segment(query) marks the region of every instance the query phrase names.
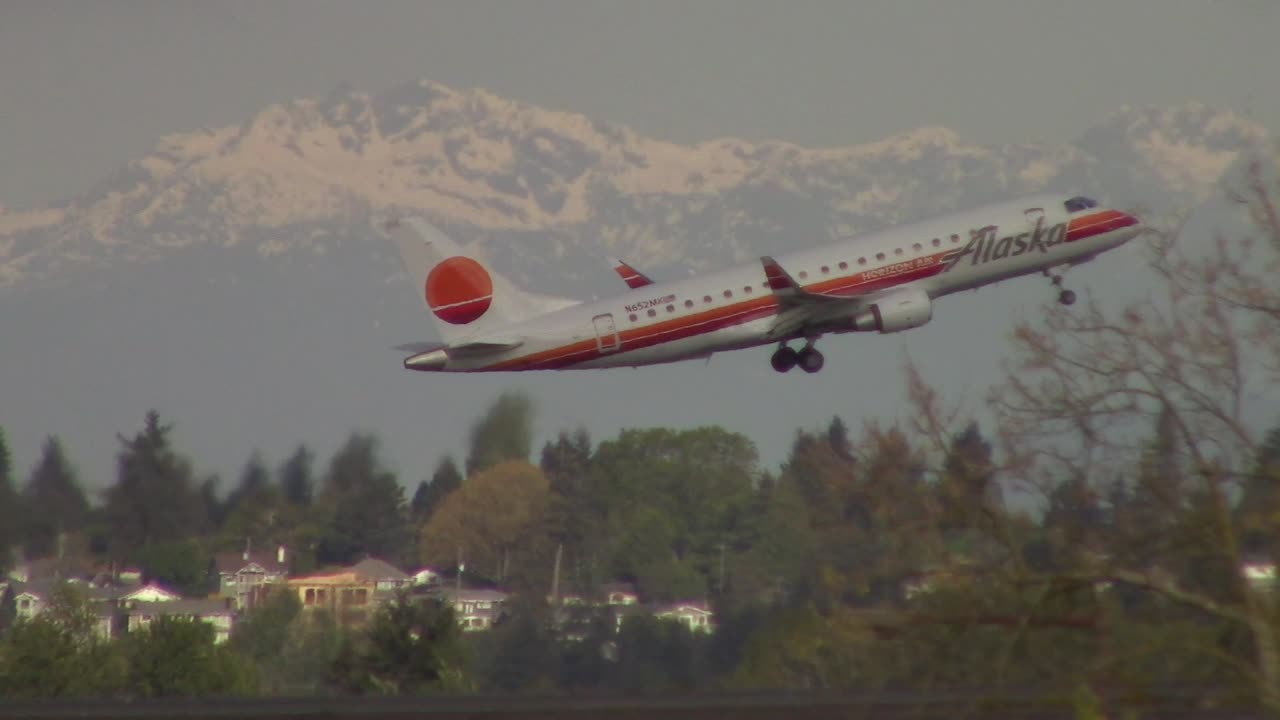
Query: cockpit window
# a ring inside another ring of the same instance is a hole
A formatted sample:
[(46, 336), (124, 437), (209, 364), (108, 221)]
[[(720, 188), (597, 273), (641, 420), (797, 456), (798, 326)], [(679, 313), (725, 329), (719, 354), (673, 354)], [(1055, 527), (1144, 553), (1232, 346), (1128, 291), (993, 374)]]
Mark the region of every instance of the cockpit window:
[(1077, 196), (1067, 200), (1064, 204), (1068, 213), (1073, 213), (1092, 208), (1097, 207), (1097, 202), (1090, 198), (1083, 196)]

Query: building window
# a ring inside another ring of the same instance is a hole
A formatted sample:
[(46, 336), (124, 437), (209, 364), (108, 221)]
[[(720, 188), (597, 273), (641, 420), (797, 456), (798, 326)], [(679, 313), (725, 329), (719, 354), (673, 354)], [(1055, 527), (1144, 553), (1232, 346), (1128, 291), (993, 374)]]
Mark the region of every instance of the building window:
[(305, 590), (304, 601), (304, 605), (311, 605), (315, 604), (316, 600), (316, 592), (314, 588), (308, 588)]
[(368, 602), (368, 593), (367, 589), (361, 588), (356, 591), (355, 601), (357, 605), (366, 605)]

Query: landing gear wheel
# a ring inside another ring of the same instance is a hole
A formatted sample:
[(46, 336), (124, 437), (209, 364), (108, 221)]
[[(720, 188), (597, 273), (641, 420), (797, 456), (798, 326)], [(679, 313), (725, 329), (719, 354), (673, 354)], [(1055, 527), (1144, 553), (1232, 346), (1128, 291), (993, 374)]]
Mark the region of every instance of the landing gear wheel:
[(798, 353), (797, 363), (802, 370), (810, 374), (818, 372), (823, 368), (825, 361), (823, 354), (815, 348), (810, 346), (805, 348)]
[(1077, 297), (1073, 290), (1065, 289), (1060, 292), (1058, 300), (1062, 305), (1069, 306), (1075, 304)]
[(796, 366), (799, 361), (800, 353), (790, 347), (783, 345), (777, 349), (771, 358), (771, 364), (774, 370), (783, 374)]

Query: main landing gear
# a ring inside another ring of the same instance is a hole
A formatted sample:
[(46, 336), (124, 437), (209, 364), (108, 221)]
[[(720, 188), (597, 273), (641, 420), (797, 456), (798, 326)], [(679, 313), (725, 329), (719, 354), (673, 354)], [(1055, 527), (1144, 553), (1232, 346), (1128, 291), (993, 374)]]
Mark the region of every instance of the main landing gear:
[(1043, 272), (1046, 276), (1051, 278), (1051, 282), (1059, 291), (1058, 298), (1058, 302), (1066, 306), (1073, 305), (1076, 301), (1077, 297), (1075, 292), (1069, 289), (1063, 288), (1063, 277), (1060, 271), (1056, 273), (1046, 268)]
[(818, 372), (823, 368), (825, 361), (823, 354), (813, 346), (811, 341), (798, 351), (784, 344), (780, 345), (771, 358), (771, 365), (776, 372), (784, 373), (798, 366), (805, 372), (810, 374)]

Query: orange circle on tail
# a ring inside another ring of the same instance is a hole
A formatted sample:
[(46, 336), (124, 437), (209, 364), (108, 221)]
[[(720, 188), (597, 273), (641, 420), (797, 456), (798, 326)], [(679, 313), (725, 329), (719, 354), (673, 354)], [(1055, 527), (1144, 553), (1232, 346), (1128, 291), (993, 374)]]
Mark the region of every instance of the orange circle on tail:
[(488, 272), (476, 261), (466, 257), (456, 256), (442, 261), (429, 272), (425, 285), (427, 303), (437, 317), (451, 324), (467, 324), (479, 318), (489, 309), (492, 299), (493, 284)]

